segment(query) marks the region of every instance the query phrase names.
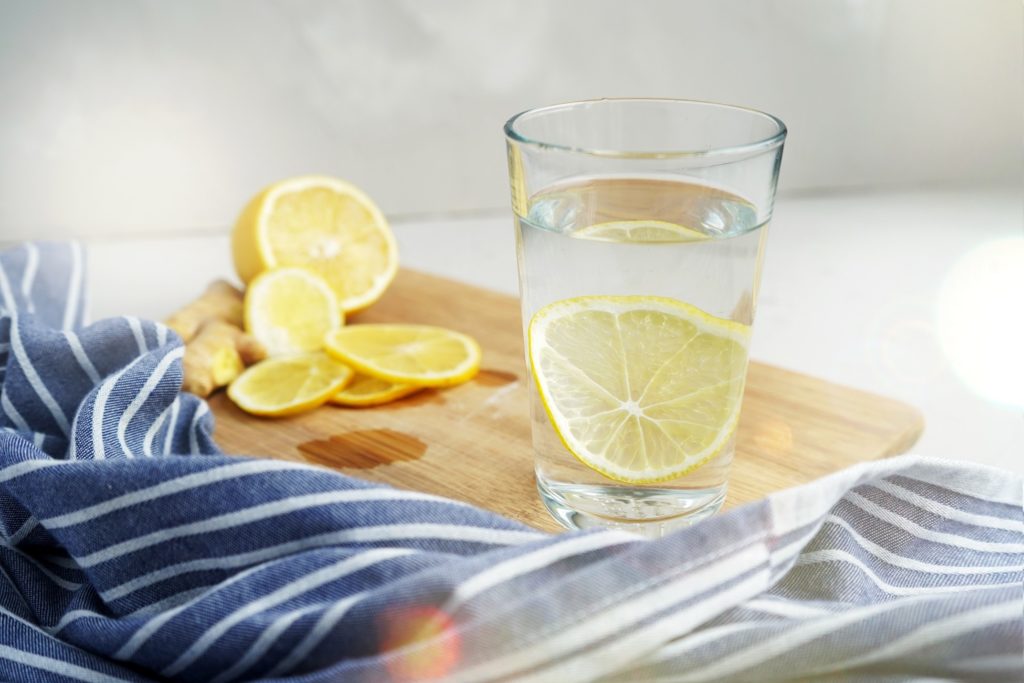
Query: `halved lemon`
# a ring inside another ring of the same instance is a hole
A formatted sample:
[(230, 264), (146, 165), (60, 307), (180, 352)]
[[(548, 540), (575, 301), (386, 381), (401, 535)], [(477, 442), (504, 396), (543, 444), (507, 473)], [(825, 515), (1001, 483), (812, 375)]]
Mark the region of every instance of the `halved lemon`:
[(353, 370), (322, 352), (316, 352), (267, 359), (248, 368), (228, 387), (228, 396), (237, 406), (248, 413), (264, 416), (281, 416), (290, 415), (313, 409), (325, 403), (351, 380), (354, 374)]
[(365, 375), (357, 374), (350, 383), (339, 392), (330, 398), (330, 402), (337, 405), (352, 407), (364, 407), (380, 405), (402, 398), (420, 390), (422, 387), (405, 384), (397, 384)]
[(255, 278), (246, 290), (244, 312), (246, 330), (266, 347), (270, 356), (322, 350), (324, 336), (330, 331), (341, 326), (344, 321), (344, 315), (339, 307), (335, 293), (319, 275), (305, 268), (292, 267), (270, 269)]
[(555, 302), (535, 313), (529, 326), (529, 359), (539, 394), (552, 425), (567, 449), (586, 465), (612, 479), (632, 483), (649, 483), (674, 479), (718, 455), (733, 437), (739, 414), (747, 364), (749, 327), (713, 316), (693, 306), (673, 299), (644, 296), (587, 296)]
[(342, 328), (328, 333), (325, 339), (325, 351), (362, 373), (394, 384), (406, 384), (422, 387), (441, 387), (462, 383), (475, 376), (479, 368), (482, 354), (479, 345), (469, 336), (444, 328), (422, 325), (394, 324), (362, 324)]
[(267, 268), (283, 266), (303, 266), (319, 274), (335, 292), (340, 306), (346, 313), (366, 308), (380, 297), (397, 272), (398, 260), (396, 243), (385, 218), (373, 201), (356, 187), (342, 180), (320, 176), (304, 176), (281, 181), (265, 189), (250, 201), (237, 221), (232, 238), (232, 249), (236, 271), (246, 284)]
[(571, 236), (604, 241), (615, 242), (687, 242), (707, 240), (708, 236), (701, 232), (681, 225), (665, 221), (655, 220), (631, 220), (625, 221), (606, 222), (594, 224), (573, 232)]

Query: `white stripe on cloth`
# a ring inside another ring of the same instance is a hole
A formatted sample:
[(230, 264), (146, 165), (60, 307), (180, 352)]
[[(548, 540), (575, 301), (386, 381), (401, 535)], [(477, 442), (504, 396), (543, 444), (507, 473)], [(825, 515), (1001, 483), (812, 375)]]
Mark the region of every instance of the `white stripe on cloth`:
[(276, 677), (291, 669), (309, 655), (351, 609), (358, 602), (365, 597), (366, 593), (359, 593), (338, 601), (327, 610), (299, 643), (267, 673), (267, 677)]
[[(721, 640), (732, 635), (764, 627), (764, 623), (756, 622), (743, 622), (722, 625), (703, 629), (693, 634), (689, 634), (671, 642), (661, 648), (652, 656), (644, 660), (644, 664), (658, 664), (678, 657), (709, 643)], [(755, 601), (749, 601), (745, 604), (749, 604)]]
[[(137, 364), (149, 357), (147, 356), (138, 356), (133, 361), (113, 375), (107, 378), (101, 385), (93, 402), (92, 427), (93, 459), (105, 459), (106, 454), (105, 449), (103, 429), (103, 423), (106, 406), (114, 389), (121, 378)], [(125, 457), (131, 457), (131, 453), (125, 453)]]
[(633, 535), (614, 531), (584, 535), (574, 538), (566, 538), (531, 552), (511, 558), (486, 569), (464, 581), (454, 588), (448, 600), (440, 609), (447, 614), (453, 614), (463, 605), (476, 596), (490, 589), (528, 573), (543, 569), (563, 560), (596, 550), (626, 543), (644, 542)]
[[(202, 417), (210, 411), (207, 404), (204, 400), (196, 410), (191, 421), (189, 429), (189, 445), (191, 454), (199, 454), (198, 436), (199, 430), (199, 424)], [(165, 444), (165, 453), (171, 453), (171, 452), (169, 439)], [(174, 416), (176, 421), (177, 413)]]
[(169, 330), (167, 326), (161, 323), (155, 323), (156, 330), (157, 336), (157, 343), (158, 347), (167, 344), (167, 336)]
[(1024, 571), (1024, 564), (1012, 565), (941, 565), (922, 561), (894, 553), (872, 542), (859, 533), (845, 520), (835, 515), (829, 515), (825, 516), (825, 523), (838, 526), (846, 530), (852, 539), (863, 549), (885, 563), (915, 571), (936, 574), (963, 575), (975, 575), (1016, 572)]
[[(553, 633), (537, 633), (532, 636), (533, 644), (527, 648), (515, 650), (462, 670), (450, 678), (450, 683), (467, 683), (503, 677), (543, 665), (550, 666), (557, 664), (559, 658), (588, 647), (616, 633), (627, 632), (638, 623), (696, 595), (709, 591), (761, 565), (766, 569), (757, 575), (762, 583), (767, 581), (768, 552), (758, 537), (751, 537), (729, 545), (708, 556), (681, 563), (673, 568), (672, 576), (658, 576), (631, 585), (626, 593), (607, 595), (602, 604), (588, 606), (589, 614), (573, 614), (574, 625), (566, 627), (556, 623), (551, 627), (562, 627)], [(696, 614), (702, 600), (678, 613), (682, 621), (687, 621), (687, 615)], [(729, 605), (711, 600), (722, 611)], [(664, 643), (650, 642), (652, 648)]]
[(894, 596), (947, 593), (957, 593), (972, 590), (988, 589), (1001, 587), (1019, 580), (1011, 576), (1008, 582), (981, 584), (950, 584), (938, 586), (932, 585), (898, 586), (887, 582), (859, 559), (848, 552), (836, 549), (827, 549), (802, 554), (796, 561), (795, 567), (803, 567), (826, 563), (841, 563), (855, 567), (876, 586), (881, 590)]
[(895, 660), (918, 650), (953, 639), (963, 634), (1006, 622), (1019, 623), (1022, 618), (1022, 604), (1019, 599), (981, 607), (968, 611), (955, 614), (926, 624), (882, 646), (858, 656), (834, 662), (825, 667), (815, 668), (806, 674), (821, 674), (836, 671), (848, 672), (857, 667), (887, 660)]
[(121, 316), (127, 323), (135, 339), (138, 349), (139, 354), (143, 355), (149, 350), (145, 338), (141, 322), (138, 318), (131, 316)]
[(41, 459), (24, 461), (7, 467), (0, 470), (0, 483), (8, 481), (45, 467), (58, 467), (62, 465), (61, 461), (45, 458), (47, 459)]
[(962, 535), (936, 531), (924, 527), (896, 513), (873, 502), (851, 490), (844, 499), (867, 513), (912, 535), (922, 539), (955, 547), (993, 553), (1019, 553), (1024, 552), (1024, 543), (1009, 543), (982, 541)]
[[(5, 541), (0, 547), (9, 551), (16, 555), (22, 560), (30, 564), (55, 585), (67, 591), (76, 591), (82, 587), (82, 583), (66, 580), (56, 575), (28, 553), (17, 548)], [(17, 585), (12, 582), (12, 585)]]
[(83, 508), (45, 519), (44, 524), (47, 528), (54, 529), (67, 527), (89, 521), (117, 510), (143, 503), (148, 503), (167, 496), (192, 490), (201, 487), (259, 473), (292, 470), (308, 470), (309, 467), (301, 464), (274, 460), (249, 460), (202, 471), (172, 479)]
[[(123, 615), (120, 619), (128, 619), (138, 616), (147, 616), (160, 613), (171, 608), (176, 608), (186, 603), (195, 603), (194, 599), (203, 594), (212, 592), (210, 586), (199, 586), (182, 591), (155, 602), (143, 605), (134, 610)], [(84, 618), (95, 618), (105, 620), (117, 619), (107, 614), (101, 613), (86, 609), (76, 609), (68, 612), (55, 624), (46, 630), (54, 635), (59, 632), (69, 624)]]
[(34, 529), (38, 526), (38, 521), (34, 516), (30, 516), (15, 533), (10, 536), (8, 540), (11, 546), (15, 546), (19, 543)]
[(737, 606), (741, 608), (784, 617), (799, 619), (813, 618), (830, 615), (832, 611), (823, 608), (805, 605), (793, 601), (767, 598), (750, 600)]
[(133, 656), (136, 651), (158, 630), (166, 623), (179, 614), (207, 599), (222, 593), (232, 586), (244, 581), (254, 574), (265, 572), (279, 566), (288, 561), (286, 557), (277, 560), (249, 568), (234, 575), (227, 579), (198, 592), (194, 597), (173, 608), (155, 615), (135, 631), (132, 635), (113, 656), (114, 659), (125, 660)]
[(7, 313), (12, 318), (11, 322), (12, 326), (16, 321), (16, 311), (18, 310), (17, 303), (11, 290), (11, 286), (2, 263), (0, 263), (0, 297), (2, 297), (4, 306), (3, 307)]
[(69, 434), (69, 424), (66, 416), (45, 385), (28, 357), (21, 338), (20, 326), (15, 318), (10, 325), (10, 335), (12, 350), (26, 379), (40, 400), (51, 414), (60, 429), (65, 436)]
[(893, 460), (861, 463), (801, 486), (771, 494), (768, 498), (772, 514), (772, 527), (774, 535), (781, 536), (803, 526), (810, 520), (823, 517), (841, 497), (861, 483), (882, 479), (912, 470), (914, 478), (955, 493), (1019, 508), (1024, 500), (1024, 495), (1019, 482), (1005, 476), (1004, 472), (994, 468), (965, 461), (952, 462), (920, 456), (902, 456)]
[[(252, 551), (229, 555), (202, 558), (173, 564), (134, 578), (105, 590), (100, 593), (105, 601), (112, 602), (160, 581), (187, 573), (241, 567), (274, 560), (305, 550), (337, 546), (350, 541), (350, 530), (340, 530), (298, 539)], [(364, 534), (362, 542), (371, 542), (375, 540), (396, 540), (392, 531), (378, 539), (368, 538), (369, 534)], [(417, 534), (415, 538), (424, 538), (422, 534)], [(437, 540), (452, 540), (441, 537)]]
[(19, 431), (25, 433), (33, 433), (28, 424), (11, 401), (6, 391), (3, 391), (0, 395), (0, 405), (3, 411), (14, 424)]
[(225, 683), (236, 678), (252, 666), (260, 657), (264, 655), (283, 633), (302, 617), (324, 608), (323, 604), (315, 604), (293, 610), (284, 614), (269, 625), (252, 644), (246, 652), (231, 666), (212, 679), (209, 683)]
[(263, 611), (380, 562), (410, 554), (410, 552), (402, 549), (382, 549), (367, 552), (351, 557), (308, 574), (256, 600), (252, 601), (230, 613), (211, 626), (198, 637), (189, 648), (161, 672), (164, 676), (171, 677), (177, 675), (205, 653), (216, 641), (235, 625)]
[(903, 459), (912, 465), (927, 465), (915, 467), (913, 478), (953, 493), (968, 496), (990, 502), (1011, 506), (1018, 512), (1024, 500), (1024, 493), (1018, 481), (1006, 476), (1006, 472), (993, 467), (958, 459), (955, 464), (938, 459), (915, 457), (911, 456)]
[(169, 352), (162, 358), (124, 411), (118, 422), (117, 431), (118, 441), (124, 453), (131, 458), (131, 449), (127, 443), (126, 436), (129, 424), (163, 379), (173, 363), (180, 360), (184, 353), (184, 347), (177, 347)]
[(71, 433), (68, 438), (69, 445), (67, 453), (67, 460), (72, 461), (77, 460), (78, 446), (78, 441), (80, 434), (79, 421), (82, 411), (78, 409), (75, 413), (72, 423)]
[[(123, 683), (132, 679), (112, 676), (58, 659), (36, 654), (5, 645), (0, 645), (0, 658), (8, 660), (29, 667), (40, 670), (46, 674), (55, 674), (89, 683)], [(36, 680), (44, 680), (43, 677)]]
[[(173, 440), (176, 433), (176, 429), (182, 401), (180, 393), (174, 400), (170, 406), (171, 410), (170, 416), (165, 434), (163, 446), (163, 454), (168, 455), (173, 453)], [(202, 402), (195, 412), (208, 412), (208, 408), (206, 403)], [(192, 453), (198, 454), (198, 449)], [(190, 439), (193, 437), (190, 432)]]
[(1024, 533), (1024, 520), (1013, 520), (985, 515), (975, 514), (949, 506), (913, 492), (892, 482), (886, 481), (877, 481), (868, 485), (872, 487), (909, 503), (927, 512), (955, 521), (976, 526)]
[(82, 346), (80, 338), (76, 333), (64, 330), (63, 334), (76, 360), (82, 369), (92, 382), (95, 385), (100, 383), (101, 377)]
[[(5, 607), (0, 606), (0, 619), (5, 617), (20, 623), (43, 636), (49, 641), (63, 642), (53, 636), (48, 631), (37, 624), (29, 621), (19, 616)], [(76, 646), (70, 645), (74, 649), (78, 649)], [(4, 576), (8, 576), (5, 571)]]
[(79, 302), (83, 281), (82, 271), (83, 267), (83, 257), (80, 244), (73, 242), (68, 245), (71, 253), (71, 265), (68, 283), (68, 292), (64, 312), (62, 328), (68, 330), (75, 328), (75, 319), (79, 314)]
[(39, 254), (38, 249), (34, 243), (26, 241), (23, 245), (26, 253), (26, 262), (21, 284), (22, 295), (26, 303), (26, 310), (30, 313), (35, 313), (35, 305), (31, 297), (31, 292), (38, 267), (39, 261)]
[[(631, 661), (655, 652), (657, 648), (691, 630), (698, 625), (719, 614), (736, 602), (740, 602), (765, 589), (769, 583), (770, 573), (766, 563), (763, 569), (716, 594), (714, 599), (701, 600), (693, 605), (669, 614), (652, 624), (633, 631), (627, 631), (624, 636), (615, 638), (609, 643), (593, 650), (554, 662), (550, 667), (517, 679), (522, 683), (540, 683), (553, 680), (563, 680), (581, 673), (586, 680), (620, 670), (624, 661)], [(735, 575), (729, 567), (730, 578)]]
[[(437, 502), (435, 497), (414, 492), (391, 489), (365, 489), (357, 490), (335, 491), (297, 496), (258, 505), (199, 521), (162, 529), (114, 544), (77, 558), (81, 567), (91, 567), (172, 539), (227, 529), (301, 510), (328, 505), (390, 500), (395, 501), (426, 501)], [(358, 542), (363, 538), (378, 540), (387, 538), (387, 530), (391, 530), (394, 538), (435, 538), (448, 536), (466, 541), (474, 541), (495, 545), (510, 545), (534, 540), (544, 537), (539, 533), (470, 526), (431, 524), (403, 524), (357, 527), (346, 530), (347, 541)]]
[(943, 596), (923, 595), (874, 604), (841, 612), (828, 619), (818, 619), (805, 622), (788, 629), (772, 638), (759, 641), (745, 648), (733, 651), (697, 669), (666, 679), (679, 683), (693, 683), (710, 680), (733, 679), (740, 673), (810, 642), (847, 627), (898, 610), (911, 608), (915, 605), (941, 601)]
[(153, 422), (147, 430), (143, 442), (143, 455), (147, 457), (153, 457), (153, 441), (158, 431), (163, 425), (172, 409), (173, 405), (177, 403), (178, 398), (175, 398), (158, 416)]

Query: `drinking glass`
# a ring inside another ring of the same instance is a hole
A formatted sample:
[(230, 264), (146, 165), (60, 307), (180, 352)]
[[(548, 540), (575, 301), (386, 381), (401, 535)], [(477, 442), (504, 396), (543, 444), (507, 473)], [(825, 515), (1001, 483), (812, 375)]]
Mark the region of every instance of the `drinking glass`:
[(536, 480), (541, 499), (556, 520), (568, 527), (617, 527), (653, 536), (712, 515), (723, 505), (735, 443), (768, 224), (771, 216), (787, 127), (776, 117), (747, 108), (699, 101), (632, 98), (574, 102), (535, 109), (515, 115), (505, 124), (525, 344), (531, 391), (531, 412)]

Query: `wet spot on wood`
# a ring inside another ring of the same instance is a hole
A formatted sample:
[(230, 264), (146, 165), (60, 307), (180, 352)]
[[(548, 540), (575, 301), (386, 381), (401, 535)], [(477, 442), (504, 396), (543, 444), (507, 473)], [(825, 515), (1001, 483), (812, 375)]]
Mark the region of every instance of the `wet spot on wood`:
[(514, 382), (519, 378), (516, 374), (509, 372), (492, 369), (481, 369), (476, 378), (477, 382), (485, 386), (501, 386)]
[(307, 461), (336, 468), (347, 468), (368, 469), (397, 462), (415, 460), (423, 456), (428, 446), (422, 441), (412, 436), (389, 429), (377, 429), (347, 432), (324, 439), (305, 442), (298, 447)]

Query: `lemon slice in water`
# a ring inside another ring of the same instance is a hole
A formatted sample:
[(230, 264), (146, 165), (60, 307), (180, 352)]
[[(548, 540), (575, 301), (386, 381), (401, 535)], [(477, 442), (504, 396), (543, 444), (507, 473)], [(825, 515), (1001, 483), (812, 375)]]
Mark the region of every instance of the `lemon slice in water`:
[(712, 316), (693, 306), (673, 299), (643, 296), (585, 296), (556, 302), (536, 312), (529, 326), (529, 357), (538, 392), (551, 422), (566, 448), (583, 463), (613, 480), (631, 483), (648, 483), (669, 480), (682, 475), (719, 454), (732, 439), (738, 420), (747, 364), (749, 326)]
[(666, 221), (654, 220), (631, 220), (599, 223), (588, 226), (574, 232), (572, 236), (590, 239), (613, 242), (690, 242), (707, 240), (708, 236), (699, 231)]

